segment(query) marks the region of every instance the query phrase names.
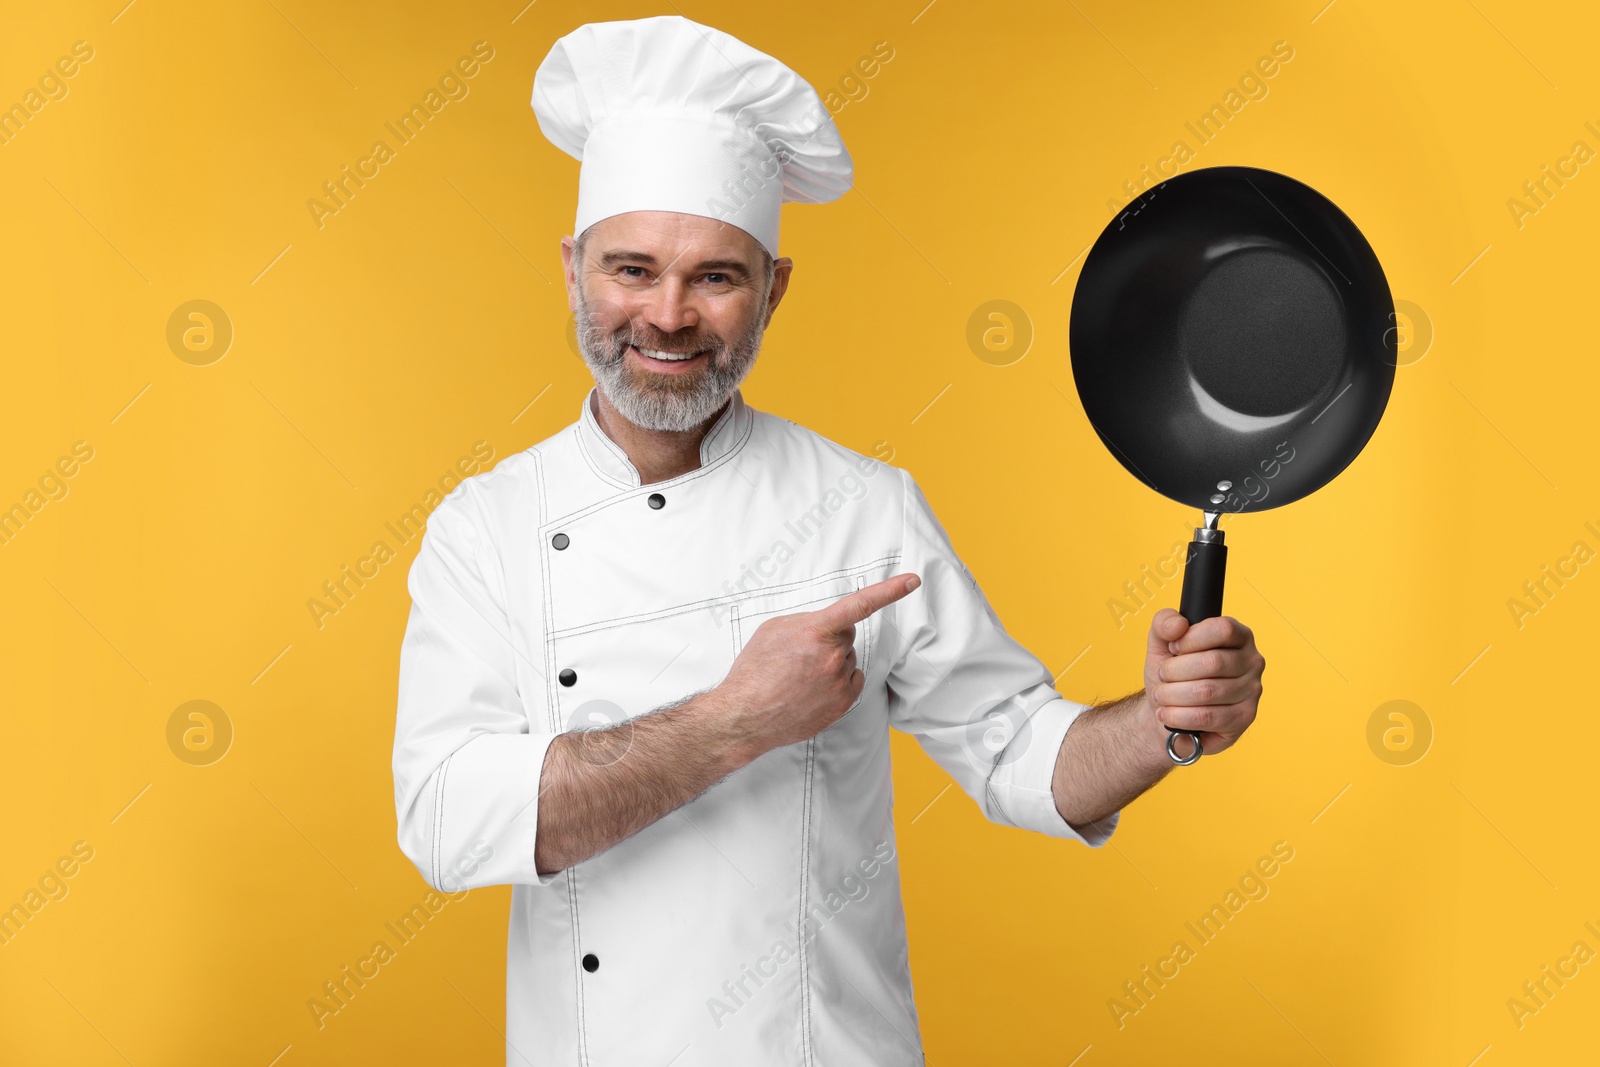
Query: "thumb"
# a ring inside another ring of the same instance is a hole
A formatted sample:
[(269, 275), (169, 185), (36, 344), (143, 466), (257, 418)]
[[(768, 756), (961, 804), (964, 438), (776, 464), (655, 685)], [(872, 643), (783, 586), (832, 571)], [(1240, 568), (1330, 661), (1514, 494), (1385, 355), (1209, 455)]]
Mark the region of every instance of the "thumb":
[(1174, 655), (1169, 645), (1183, 636), (1189, 628), (1187, 620), (1175, 609), (1168, 607), (1157, 612), (1152, 621), (1148, 642), (1148, 652), (1153, 657), (1163, 659)]

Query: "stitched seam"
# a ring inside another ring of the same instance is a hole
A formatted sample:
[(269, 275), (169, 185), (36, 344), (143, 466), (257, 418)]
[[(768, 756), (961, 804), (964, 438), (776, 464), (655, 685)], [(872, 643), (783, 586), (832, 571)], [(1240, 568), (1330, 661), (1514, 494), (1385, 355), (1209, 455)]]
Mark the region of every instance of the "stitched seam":
[[(746, 422), (744, 435), (733, 443), (728, 451), (710, 463), (667, 481), (642, 486), (620, 481), (598, 468), (584, 446), (580, 446), (590, 467), (605, 480), (623, 488), (627, 492), (604, 499), (577, 511), (560, 517), (555, 521), (568, 522), (583, 517), (593, 511), (620, 503), (632, 497), (658, 491), (664, 488), (676, 488), (708, 475), (729, 462), (740, 452), (753, 434), (755, 421), (752, 416)], [(608, 446), (621, 452), (613, 442)]]
[(632, 624), (686, 614), (713, 604), (725, 603), (731, 606), (764, 596), (799, 591), (825, 580), (849, 576), (854, 572), (866, 571), (878, 566), (897, 562), (902, 557), (897, 553), (865, 563), (838, 569), (805, 579), (798, 579), (785, 584), (731, 595), (720, 595), (649, 612), (645, 612), (567, 628), (553, 633), (552, 637), (558, 638), (590, 633)]
[(552, 631), (554, 620), (554, 608), (551, 590), (549, 553), (541, 547), (539, 554), (542, 581), (540, 591), (543, 610), (545, 681), (547, 722), (551, 733), (559, 733), (558, 697), (556, 686), (556, 653), (554, 645), (556, 635)]
[[(870, 616), (860, 624), (860, 637), (862, 648), (860, 659), (860, 667), (864, 676), (863, 692), (850, 707), (846, 714), (858, 707), (866, 696), (867, 692), (866, 681), (870, 673), (871, 634), (874, 620)], [(866, 580), (864, 575), (857, 575), (855, 579), (855, 588), (858, 592), (866, 586)]]
[[(471, 533), (471, 549), (469, 554), (472, 562), (480, 572), (484, 570), (478, 558), (480, 550), (477, 530), (491, 527), (471, 482), (463, 482), (461, 490), (461, 509), (475, 513), (469, 516), (468, 529)], [(499, 607), (505, 619), (505, 635), (501, 638), (515, 658), (532, 666), (532, 662), (515, 640), (515, 626), (512, 620), (509, 596), (506, 591), (503, 565), (497, 561), (495, 570), (499, 577), (503, 597)], [(500, 637), (496, 623), (473, 605), (467, 605)], [(487, 657), (470, 647), (468, 652), (500, 673)], [(492, 583), (486, 578), (484, 582), (485, 593), (493, 600)], [(514, 671), (508, 679), (520, 691), (520, 685)], [(497, 547), (491, 536), (489, 543), (492, 547)], [(441, 503), (440, 508), (447, 506)]]
[(801, 1034), (804, 1061), (808, 1064), (814, 1064), (814, 1051), (812, 1047), (809, 962), (804, 931), (809, 877), (811, 800), (816, 738), (812, 737), (807, 743), (805, 780), (803, 798), (799, 906), (798, 934), (801, 990)]
[[(558, 733), (558, 702), (556, 683), (554, 636), (551, 632), (553, 617), (553, 603), (550, 591), (548, 551), (540, 550), (539, 554), (541, 577), (540, 599), (542, 604), (544, 657), (547, 669), (544, 673), (547, 724), (551, 733)], [(577, 1023), (579, 1063), (588, 1065), (587, 1038), (585, 1027), (584, 996), (581, 965), (581, 934), (576, 882), (573, 870), (570, 866), (561, 872), (567, 888), (572, 946), (571, 959), (573, 967)], [(548, 512), (546, 488), (541, 464), (538, 479), (539, 496), (540, 538), (542, 542), (543, 520)]]
[(585, 1009), (585, 993), (583, 985), (583, 973), (581, 965), (581, 929), (576, 881), (572, 874), (572, 868), (566, 868), (570, 912), (572, 917), (573, 945), (572, 961), (574, 968), (578, 1025), (579, 1048), (580, 1064), (588, 1065), (588, 1058)]
[(447, 793), (448, 772), (453, 762), (453, 754), (443, 767), (441, 775), (439, 802), (436, 806), (436, 820), (435, 843), (436, 854), (435, 869), (436, 880), (442, 879), (442, 868), (444, 837), (444, 806), (443, 802)]
[[(902, 556), (909, 556), (907, 541), (908, 524), (907, 519), (910, 503), (910, 487), (911, 477), (905, 469), (898, 469), (902, 484), (901, 530), (898, 542)], [(901, 607), (902, 601), (897, 601), (885, 609), (892, 614), (892, 626), (894, 634), (904, 634), (905, 630)], [(888, 666), (888, 673), (892, 676), (895, 672), (895, 667), (900, 661), (900, 655), (894, 655)], [(903, 654), (909, 649), (911, 641), (907, 640), (905, 649), (899, 650)]]
[[(590, 402), (590, 395), (586, 394), (583, 404), (583, 422), (592, 432), (591, 440), (603, 456), (608, 456), (613, 461), (628, 469), (633, 470), (631, 461), (624, 450), (605, 434), (593, 412)], [(636, 483), (630, 483), (614, 476), (612, 480), (621, 481), (630, 487)], [(602, 457), (596, 456), (597, 461)]]
[(717, 437), (731, 430), (737, 431), (736, 414), (744, 418), (753, 426), (754, 419), (753, 412), (743, 401), (741, 396), (740, 405), (742, 411), (736, 413), (735, 406), (732, 402), (705, 435), (700, 446), (700, 460), (703, 465), (707, 460), (707, 453)]
[[(540, 593), (543, 611), (542, 625), (544, 642), (544, 671), (546, 715), (547, 726), (551, 733), (559, 733), (558, 699), (556, 685), (556, 655), (554, 647), (554, 636), (551, 631), (554, 620), (554, 610), (550, 576), (551, 562), (548, 542), (541, 533), (539, 539)], [(548, 511), (547, 489), (541, 464), (539, 471), (539, 516), (542, 520)]]
[[(1001, 802), (999, 794), (994, 787), (993, 778), (999, 768), (1004, 757), (1004, 751), (996, 754), (990, 769), (985, 779), (985, 792), (995, 810), (999, 812), (1006, 823), (1014, 827), (1025, 828), (1016, 819), (1012, 817)], [(1027, 713), (1029, 723), (1049, 701), (1041, 703)]]
[(998, 795), (990, 782), (986, 780), (985, 789), (992, 805), (1008, 825), (1015, 827), (1019, 825), (1009, 814), (1001, 803)]
[(579, 451), (586, 464), (595, 475), (605, 481), (626, 490), (637, 488), (631, 483), (622, 481), (601, 468), (590, 453), (587, 445), (580, 442)]
[[(878, 623), (875, 614), (864, 621), (862, 667), (864, 676), (869, 675), (875, 646), (874, 638), (878, 631)], [(863, 577), (858, 588), (865, 588), (865, 581)]]
[[(535, 518), (541, 529), (548, 512), (548, 495), (543, 458), (538, 449), (532, 449), (537, 514)], [(549, 587), (549, 570), (548, 553), (542, 550), (539, 555), (539, 568), (541, 591), (547, 591)], [(539, 670), (529, 655), (521, 653), (521, 658), (539, 674)], [(549, 620), (548, 616), (542, 622), (542, 628), (548, 634)], [(508, 590), (506, 601), (509, 621), (511, 600)], [(544, 680), (549, 691), (549, 677), (546, 671)], [(549, 706), (547, 702), (547, 721), (551, 719)]]
[(609, 453), (612, 459), (631, 469), (632, 465), (625, 452), (604, 433), (591, 409), (590, 400), (593, 390), (583, 398), (580, 422), (580, 444), (593, 470), (603, 478), (624, 488), (634, 488), (635, 484), (620, 479), (605, 472), (589, 453), (589, 437), (593, 435), (595, 447)]
[(442, 886), (442, 872), (443, 850), (445, 834), (444, 829), (444, 801), (448, 792), (448, 773), (453, 763), (453, 753), (451, 757), (446, 763), (441, 777), (439, 802), (437, 806), (437, 818), (436, 843), (437, 852), (436, 869), (436, 875)]
[[(667, 489), (675, 489), (715, 472), (718, 468), (730, 460), (732, 452), (694, 471), (670, 480), (642, 485), (620, 482), (596, 468), (597, 474), (625, 491), (597, 501), (577, 511), (558, 516), (553, 522), (568, 523), (585, 517), (594, 512), (622, 504), (632, 499)], [(591, 459), (590, 466), (594, 466)]]
[(901, 557), (895, 554), (862, 564), (844, 568), (777, 586), (732, 595), (716, 596), (652, 611), (572, 627), (555, 632), (553, 636), (563, 637), (581, 634), (684, 614), (717, 603), (735, 604), (765, 596), (799, 591), (825, 580), (848, 576), (852, 571), (864, 571), (883, 564), (897, 562)]
[(440, 886), (440, 855), (442, 832), (443, 806), (445, 790), (445, 781), (454, 753), (441, 766), (435, 792), (435, 801), (432, 858), (433, 885)]
[[(472, 524), (475, 535), (480, 529), (488, 548), (488, 556), (493, 562), (494, 578), (500, 594), (499, 608), (506, 613), (509, 631), (510, 615), (509, 606), (511, 602), (503, 560), (506, 553), (497, 538), (497, 532), (494, 523), (485, 520), (486, 512), (477, 493), (477, 487), (466, 481), (467, 490), (463, 495), (470, 500), (476, 515)], [(491, 583), (486, 579), (484, 584), (487, 590)], [(536, 471), (539, 465), (536, 458), (535, 465)], [(484, 568), (479, 564), (480, 572)], [(476, 553), (476, 541), (474, 547)]]

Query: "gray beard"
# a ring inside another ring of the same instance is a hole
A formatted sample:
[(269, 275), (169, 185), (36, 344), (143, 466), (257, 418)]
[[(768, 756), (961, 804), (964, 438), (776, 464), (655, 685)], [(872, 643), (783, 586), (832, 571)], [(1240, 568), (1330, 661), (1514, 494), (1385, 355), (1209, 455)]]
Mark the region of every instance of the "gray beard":
[(609, 335), (593, 322), (588, 305), (580, 291), (577, 295), (576, 334), (580, 351), (605, 398), (627, 421), (647, 430), (682, 432), (696, 429), (724, 406), (753, 366), (764, 334), (763, 314), (758, 316), (747, 331), (731, 345), (714, 336), (699, 337), (692, 347), (707, 350), (707, 365), (691, 375), (653, 375), (643, 378), (627, 364), (626, 350), (630, 342), (644, 348), (678, 351), (688, 347), (647, 326), (637, 331), (630, 324)]

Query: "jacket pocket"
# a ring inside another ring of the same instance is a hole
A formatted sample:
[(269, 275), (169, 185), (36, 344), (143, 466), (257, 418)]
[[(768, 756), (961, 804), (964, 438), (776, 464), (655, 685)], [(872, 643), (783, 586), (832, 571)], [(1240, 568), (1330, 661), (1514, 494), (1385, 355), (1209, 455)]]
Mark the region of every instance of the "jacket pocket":
[[(832, 572), (774, 590), (764, 590), (750, 595), (729, 605), (734, 656), (740, 653), (757, 627), (771, 618), (818, 610), (869, 584), (868, 575), (859, 569)], [(855, 625), (854, 647), (857, 667), (870, 677), (870, 657), (875, 645), (877, 622), (875, 615)], [(861, 702), (859, 697), (849, 710), (854, 710)]]

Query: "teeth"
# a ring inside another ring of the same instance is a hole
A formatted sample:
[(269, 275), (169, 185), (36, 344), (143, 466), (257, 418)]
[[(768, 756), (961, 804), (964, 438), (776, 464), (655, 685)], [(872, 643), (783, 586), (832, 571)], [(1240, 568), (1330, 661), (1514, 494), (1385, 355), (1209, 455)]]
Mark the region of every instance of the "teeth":
[(646, 357), (660, 361), (684, 361), (692, 358), (699, 353), (670, 353), (639, 348), (638, 350)]

